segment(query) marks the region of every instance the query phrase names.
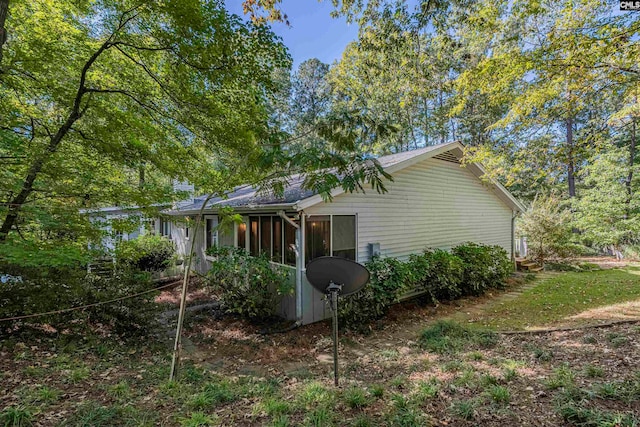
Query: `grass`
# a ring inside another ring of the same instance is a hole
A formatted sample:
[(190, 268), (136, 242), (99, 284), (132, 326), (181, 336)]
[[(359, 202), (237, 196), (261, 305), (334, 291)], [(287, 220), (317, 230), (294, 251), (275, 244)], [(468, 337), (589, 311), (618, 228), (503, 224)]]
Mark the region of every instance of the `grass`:
[(475, 417), (477, 403), (472, 400), (458, 400), (453, 402), (450, 408), (451, 414), (459, 418), (466, 420), (471, 420)]
[[(341, 371), (341, 388), (333, 387), (331, 366), (313, 363), (314, 353), (306, 357), (305, 335), (279, 335), (240, 344), (247, 348), (232, 356), (244, 359), (239, 365), (257, 363), (253, 353), (262, 354), (262, 349), (279, 350), (263, 371), (246, 371), (213, 364), (184, 361), (177, 381), (167, 381), (170, 353), (163, 347), (141, 350), (139, 341), (96, 346), (83, 341), (40, 343), (0, 342), (0, 350), (7, 353), (1, 378), (9, 385), (10, 395), (0, 410), (0, 426), (59, 425), (84, 426), (140, 426), (173, 425), (192, 427), (216, 425), (313, 426), (427, 426), (444, 419), (451, 425), (528, 425), (532, 419), (551, 425), (608, 427), (640, 425), (636, 413), (640, 398), (640, 373), (631, 369), (615, 371), (610, 359), (631, 358), (629, 366), (636, 366), (639, 359), (635, 348), (640, 337), (640, 327), (625, 325), (564, 333), (560, 341), (552, 334), (504, 335), (448, 320), (435, 322), (408, 338), (420, 345), (423, 351), (402, 352), (394, 349), (401, 346), (369, 347), (365, 337), (359, 343), (368, 351), (357, 358), (345, 351), (345, 359), (355, 369)], [(298, 367), (301, 361), (310, 362), (308, 368), (284, 369), (293, 359)], [(318, 339), (318, 329), (313, 331), (313, 342)], [(530, 406), (532, 399), (538, 399), (534, 409)]]
[[(494, 330), (520, 330), (535, 326), (545, 326), (555, 324), (570, 316), (580, 313), (589, 309), (640, 299), (640, 271), (633, 268), (625, 270), (612, 269), (588, 272), (570, 272), (558, 274), (541, 280), (537, 286), (527, 290), (506, 305), (498, 299), (488, 304), (483, 312), (474, 316), (474, 323)], [(624, 345), (623, 340), (614, 340), (613, 345)], [(457, 320), (464, 320), (465, 314), (452, 317)]]
[(431, 352), (443, 354), (459, 352), (472, 346), (486, 348), (493, 347), (497, 341), (497, 336), (492, 332), (468, 328), (454, 321), (446, 320), (440, 320), (431, 325), (424, 330), (421, 335), (421, 344), (424, 349)]
[(352, 409), (359, 409), (363, 408), (369, 404), (369, 400), (367, 395), (365, 391), (361, 388), (357, 387), (352, 387), (344, 391), (342, 398), (345, 403)]
[(0, 412), (0, 425), (7, 427), (23, 427), (32, 425), (34, 417), (33, 413), (28, 409), (24, 407), (15, 407), (11, 406), (6, 408)]

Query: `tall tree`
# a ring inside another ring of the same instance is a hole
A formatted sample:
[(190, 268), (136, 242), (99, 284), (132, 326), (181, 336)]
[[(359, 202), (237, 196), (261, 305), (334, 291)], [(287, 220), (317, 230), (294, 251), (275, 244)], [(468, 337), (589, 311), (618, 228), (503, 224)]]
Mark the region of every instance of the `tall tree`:
[[(72, 234), (84, 228), (77, 209), (112, 204), (147, 206), (172, 199), (170, 178), (187, 179), (206, 188), (214, 183), (225, 189), (224, 171), (242, 158), (246, 175), (256, 171), (251, 160), (262, 154), (261, 141), (268, 133), (265, 98), (273, 89), (272, 72), (289, 64), (286, 49), (266, 26), (247, 23), (226, 11), (222, 2), (182, 1), (178, 2), (42, 1), (12, 3), (6, 23), (8, 37), (4, 49), (0, 93), (0, 156), (2, 160), (0, 193), (0, 251), (32, 244), (44, 236), (56, 236), (74, 245), (83, 244)], [(144, 185), (139, 186), (138, 171), (145, 165)]]

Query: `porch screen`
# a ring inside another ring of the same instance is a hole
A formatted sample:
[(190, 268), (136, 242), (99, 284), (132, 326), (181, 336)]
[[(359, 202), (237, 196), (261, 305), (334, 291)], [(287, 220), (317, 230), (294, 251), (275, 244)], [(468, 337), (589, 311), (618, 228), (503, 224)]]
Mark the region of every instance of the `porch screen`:
[(282, 263), (282, 219), (279, 217), (272, 217), (272, 262)]
[(250, 217), (250, 246), (249, 251), (252, 256), (257, 256), (259, 253), (260, 238), (259, 233), (259, 217)]
[[(226, 224), (219, 229), (219, 246), (234, 246), (234, 223), (230, 223)], [(221, 219), (219, 216), (218, 220), (220, 223)]]
[(245, 222), (243, 222), (237, 225), (237, 247), (246, 249), (246, 229), (247, 227)]
[(322, 256), (329, 256), (331, 248), (330, 221), (330, 216), (312, 216), (306, 221), (305, 240), (306, 241), (305, 248), (305, 263)]

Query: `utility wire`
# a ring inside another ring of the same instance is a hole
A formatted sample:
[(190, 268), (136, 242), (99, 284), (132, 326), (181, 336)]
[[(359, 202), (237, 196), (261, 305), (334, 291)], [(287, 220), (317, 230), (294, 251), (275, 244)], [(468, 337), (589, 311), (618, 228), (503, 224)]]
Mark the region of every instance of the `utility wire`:
[(152, 289), (134, 294), (121, 297), (106, 301), (100, 302), (64, 309), (40, 313), (4, 318), (0, 318), (0, 322), (19, 320), (37, 317), (64, 313), (79, 310), (111, 303), (133, 298), (159, 290), (175, 286), (180, 282), (172, 282), (172, 283)]

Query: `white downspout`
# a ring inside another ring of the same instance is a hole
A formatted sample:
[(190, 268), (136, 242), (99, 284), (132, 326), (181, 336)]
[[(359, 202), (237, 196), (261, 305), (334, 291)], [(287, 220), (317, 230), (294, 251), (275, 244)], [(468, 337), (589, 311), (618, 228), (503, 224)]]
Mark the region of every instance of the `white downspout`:
[(297, 224), (293, 221), (282, 210), (277, 212), (279, 216), (290, 225), (295, 228), (295, 243), (296, 265), (296, 280), (295, 278), (296, 286), (296, 324), (302, 324), (302, 265), (303, 265), (301, 245), (302, 240), (301, 231), (301, 225)]

